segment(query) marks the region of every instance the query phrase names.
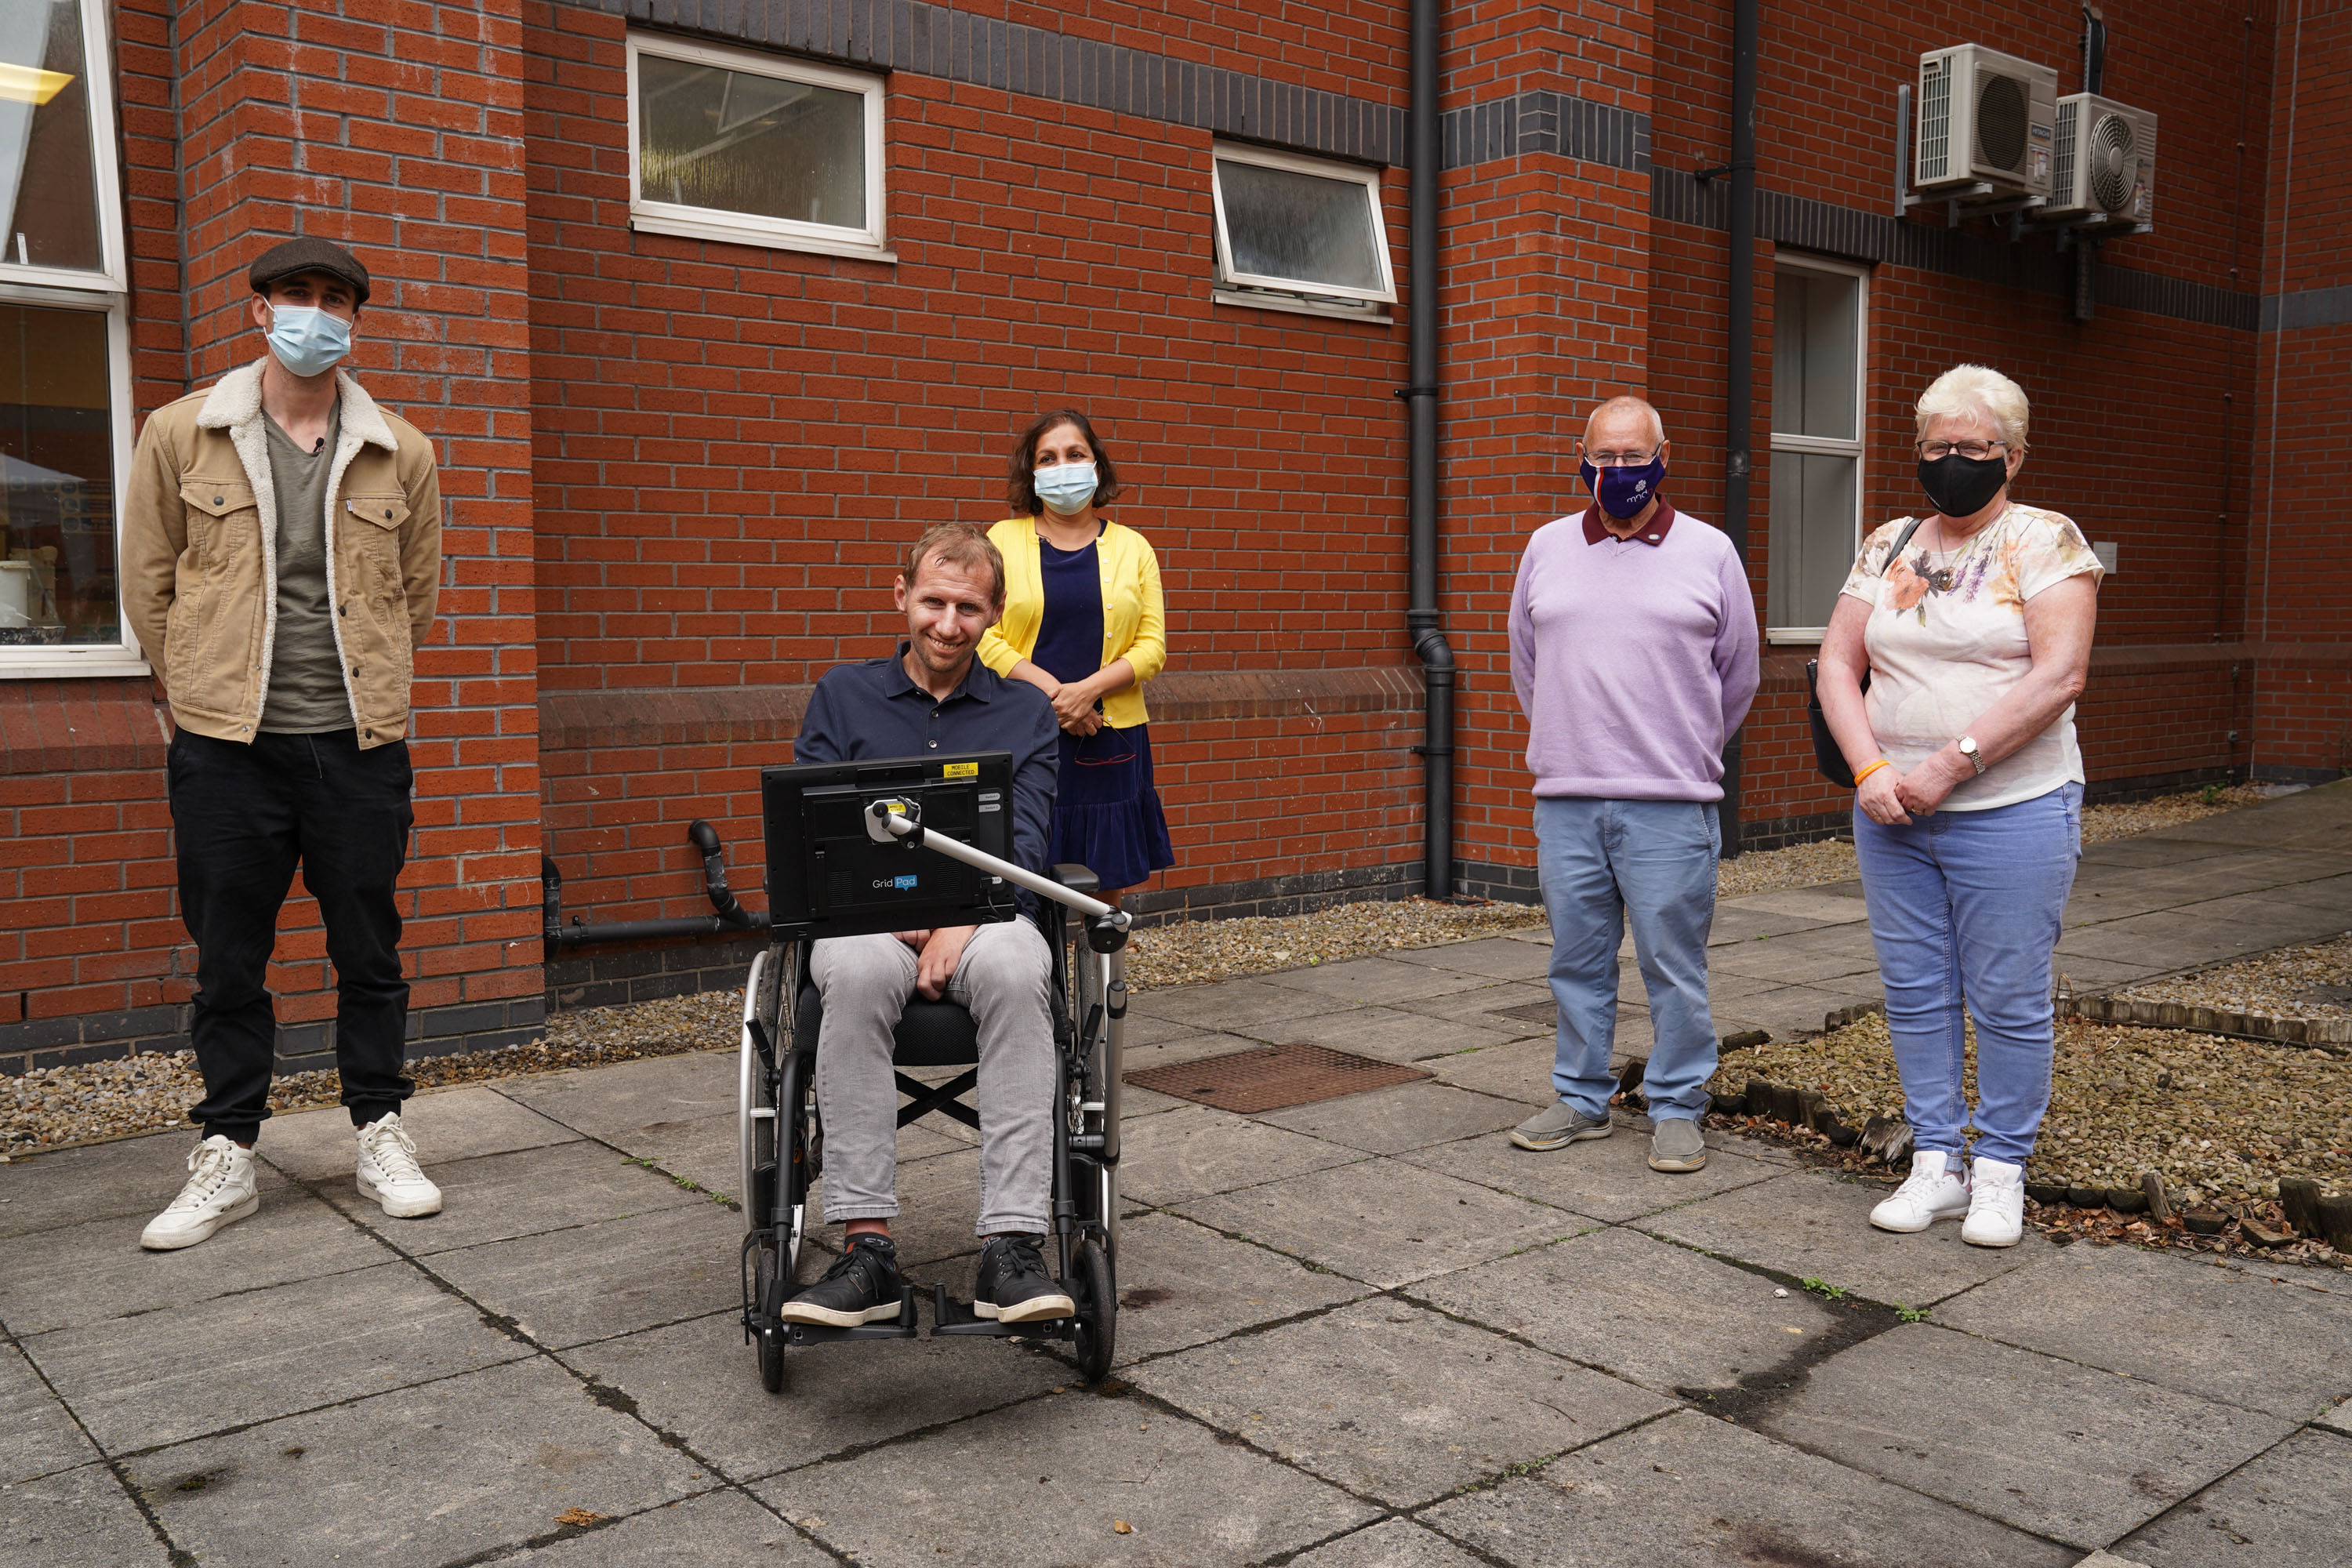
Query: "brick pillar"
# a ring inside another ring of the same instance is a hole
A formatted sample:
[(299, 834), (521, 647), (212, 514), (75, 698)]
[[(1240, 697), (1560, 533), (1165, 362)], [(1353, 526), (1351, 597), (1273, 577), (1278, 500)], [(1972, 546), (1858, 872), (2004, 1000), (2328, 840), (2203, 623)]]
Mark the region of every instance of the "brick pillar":
[(1526, 724), (1509, 684), (1507, 619), (1517, 564), (1532, 528), (1587, 503), (1576, 474), (1575, 441), (1592, 405), (1609, 395), (1648, 393), (1650, 7), (1491, 0), (1451, 8), (1446, 50), (1442, 518), (1446, 625), (1464, 672), (1458, 726), (1457, 876), (1474, 892), (1532, 899), (1535, 886)]
[[(541, 1018), (537, 861), (540, 845), (523, 175), (521, 0), (413, 0), (394, 8), (296, 0), (290, 5), (184, 0), (179, 12), (188, 375), (199, 386), (264, 352), (246, 316), (246, 268), (259, 251), (298, 234), (332, 238), (362, 257), (374, 281), (350, 365), (377, 400), (429, 437), (440, 466), (445, 564), (437, 623), (417, 659), (411, 747), (417, 770), (417, 830), (402, 883), (405, 965), (412, 981), (411, 1055), (527, 1039)], [(284, 914), (271, 985), (281, 994), (282, 1056), (299, 1059), (324, 1049), (334, 1003), (315, 905), (299, 895)]]

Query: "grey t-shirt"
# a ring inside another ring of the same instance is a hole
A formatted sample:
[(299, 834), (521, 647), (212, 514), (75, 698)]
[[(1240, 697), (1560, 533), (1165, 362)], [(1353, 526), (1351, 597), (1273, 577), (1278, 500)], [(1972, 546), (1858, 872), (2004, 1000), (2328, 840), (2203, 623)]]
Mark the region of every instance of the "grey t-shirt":
[(340, 432), (340, 400), (319, 450), (306, 452), (270, 418), (264, 416), (276, 504), (277, 618), (268, 682), (260, 728), (272, 732), (317, 733), (353, 728), (355, 723), (336, 645), (325, 558), (326, 490)]

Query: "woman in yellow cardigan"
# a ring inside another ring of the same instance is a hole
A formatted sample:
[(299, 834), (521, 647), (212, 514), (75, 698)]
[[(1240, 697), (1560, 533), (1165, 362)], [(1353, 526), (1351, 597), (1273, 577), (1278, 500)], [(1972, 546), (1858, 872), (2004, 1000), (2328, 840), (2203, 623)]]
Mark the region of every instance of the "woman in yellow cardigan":
[(1003, 618), (982, 637), (978, 656), (996, 674), (1036, 685), (1051, 700), (1063, 730), (1051, 860), (1084, 863), (1096, 872), (1108, 901), (1174, 862), (1164, 812), (1155, 786), (1142, 684), (1158, 674), (1165, 662), (1164, 611), (1157, 558), (1143, 536), (1097, 513), (1118, 494), (1116, 470), (1083, 413), (1060, 409), (1039, 417), (1023, 436), (1010, 464), (1008, 500), (1014, 514), (989, 530), (1005, 563), (1006, 588)]

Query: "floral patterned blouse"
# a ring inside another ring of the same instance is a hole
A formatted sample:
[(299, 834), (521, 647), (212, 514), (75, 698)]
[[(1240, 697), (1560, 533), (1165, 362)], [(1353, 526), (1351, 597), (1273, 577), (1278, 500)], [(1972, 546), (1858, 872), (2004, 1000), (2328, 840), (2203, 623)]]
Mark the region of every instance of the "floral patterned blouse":
[[(2016, 685), (2032, 665), (2024, 616), (2025, 603), (2057, 583), (2088, 573), (2095, 585), (2105, 572), (2074, 522), (2057, 512), (2015, 503), (1956, 551), (1930, 553), (1919, 534), (1936, 537), (1933, 521), (1914, 534), (1897, 561), (1886, 558), (1912, 519), (1898, 519), (1874, 531), (1866, 541), (1842, 592), (1872, 606), (1864, 635), (1873, 679), (1864, 699), (1871, 727), (1885, 758), (1906, 773), (1961, 735)], [(2046, 731), (1979, 776), (1956, 785), (1941, 810), (1986, 810), (2036, 797), (2084, 777), (2071, 705)]]

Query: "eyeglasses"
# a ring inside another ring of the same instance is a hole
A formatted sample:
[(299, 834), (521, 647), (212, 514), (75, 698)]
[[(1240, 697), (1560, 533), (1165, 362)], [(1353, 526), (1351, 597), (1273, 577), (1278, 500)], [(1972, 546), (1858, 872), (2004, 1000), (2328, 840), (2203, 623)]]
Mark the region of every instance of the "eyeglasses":
[(1609, 451), (1586, 452), (1583, 458), (1599, 468), (1645, 467), (1654, 459), (1661, 447), (1648, 452), (1635, 451), (1622, 452)]
[(1984, 460), (1992, 455), (1993, 448), (2010, 447), (2006, 440), (1967, 439), (1956, 442), (1940, 440), (1919, 441), (1915, 444), (1917, 454), (1924, 460), (1934, 461), (1955, 453), (1970, 460)]

